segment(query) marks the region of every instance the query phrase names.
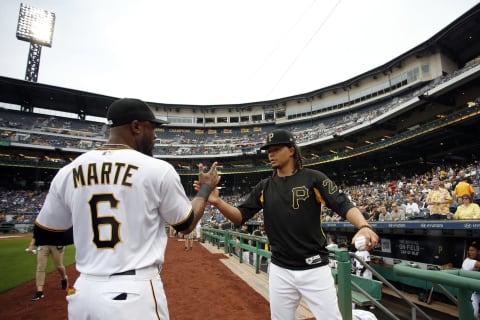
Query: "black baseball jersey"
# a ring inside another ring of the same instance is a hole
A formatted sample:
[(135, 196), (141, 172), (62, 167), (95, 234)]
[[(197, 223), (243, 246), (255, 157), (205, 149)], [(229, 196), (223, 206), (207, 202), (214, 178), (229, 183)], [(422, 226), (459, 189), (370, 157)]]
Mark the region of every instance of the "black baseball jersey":
[(243, 218), (242, 223), (253, 217), (257, 212), (263, 208), (264, 224), (272, 250), (272, 262), (279, 266), (287, 269), (298, 270), (310, 269), (328, 264), (328, 251), (326, 247), (326, 238), (323, 232), (321, 222), (321, 206), (325, 205), (341, 216), (345, 218), (346, 214), (354, 205), (344, 193), (340, 191), (336, 184), (323, 173), (319, 171), (303, 168), (292, 176), (284, 177), (274, 176), (263, 180), (255, 186), (245, 201), (238, 206)]

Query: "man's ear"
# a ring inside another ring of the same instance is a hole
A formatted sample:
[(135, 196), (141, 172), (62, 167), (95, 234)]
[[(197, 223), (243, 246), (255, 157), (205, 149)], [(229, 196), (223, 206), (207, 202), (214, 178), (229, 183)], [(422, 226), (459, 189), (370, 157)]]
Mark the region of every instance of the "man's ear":
[(141, 133), (141, 125), (139, 121), (137, 120), (133, 120), (130, 124), (130, 128), (131, 132), (135, 135), (137, 135)]

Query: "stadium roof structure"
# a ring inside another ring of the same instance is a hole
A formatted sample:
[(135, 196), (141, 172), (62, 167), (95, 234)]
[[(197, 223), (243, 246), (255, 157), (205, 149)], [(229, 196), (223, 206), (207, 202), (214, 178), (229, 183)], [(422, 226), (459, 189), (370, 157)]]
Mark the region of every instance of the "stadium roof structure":
[[(351, 84), (366, 76), (388, 70), (398, 65), (405, 57), (416, 55), (420, 56), (427, 50), (440, 50), (446, 54), (461, 67), (467, 62), (478, 56), (480, 49), (480, 3), (472, 8), (425, 42), (383, 65), (343, 82), (311, 92), (300, 94), (293, 96), (276, 99), (275, 102), (305, 98), (338, 87), (342, 88)], [(105, 117), (107, 107), (116, 97), (107, 96), (94, 93), (65, 88), (38, 83), (33, 83), (22, 80), (4, 77), (0, 77), (0, 102), (29, 106), (40, 106), (54, 110), (89, 116)], [(147, 102), (152, 106), (173, 106), (175, 105), (156, 102)], [(190, 105), (187, 107), (201, 107), (215, 108), (215, 106)], [(230, 105), (223, 105), (220, 107), (231, 106), (242, 106), (246, 104), (234, 104)], [(248, 104), (265, 103), (264, 101), (250, 103)]]

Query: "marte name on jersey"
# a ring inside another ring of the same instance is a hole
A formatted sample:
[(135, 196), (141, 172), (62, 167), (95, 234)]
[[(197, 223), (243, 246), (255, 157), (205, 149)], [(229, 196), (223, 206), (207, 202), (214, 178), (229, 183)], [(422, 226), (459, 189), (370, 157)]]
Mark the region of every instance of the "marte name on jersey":
[(113, 162), (104, 162), (100, 163), (90, 163), (87, 165), (80, 165), (72, 169), (72, 176), (75, 189), (80, 186), (88, 186), (100, 184), (100, 185), (111, 184), (118, 184), (130, 187), (133, 185), (130, 180), (139, 167), (135, 165), (125, 163)]

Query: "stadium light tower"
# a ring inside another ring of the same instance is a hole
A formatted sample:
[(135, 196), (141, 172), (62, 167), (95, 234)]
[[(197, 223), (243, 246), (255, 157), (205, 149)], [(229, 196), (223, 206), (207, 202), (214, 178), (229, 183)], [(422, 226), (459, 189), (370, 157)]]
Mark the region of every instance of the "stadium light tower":
[(22, 3), (20, 7), (16, 36), (18, 40), (26, 41), (30, 43), (30, 46), (25, 76), (25, 80), (33, 82), (37, 82), (40, 62), (41, 48), (43, 45), (51, 48), (55, 21), (55, 14), (51, 12), (26, 5)]

